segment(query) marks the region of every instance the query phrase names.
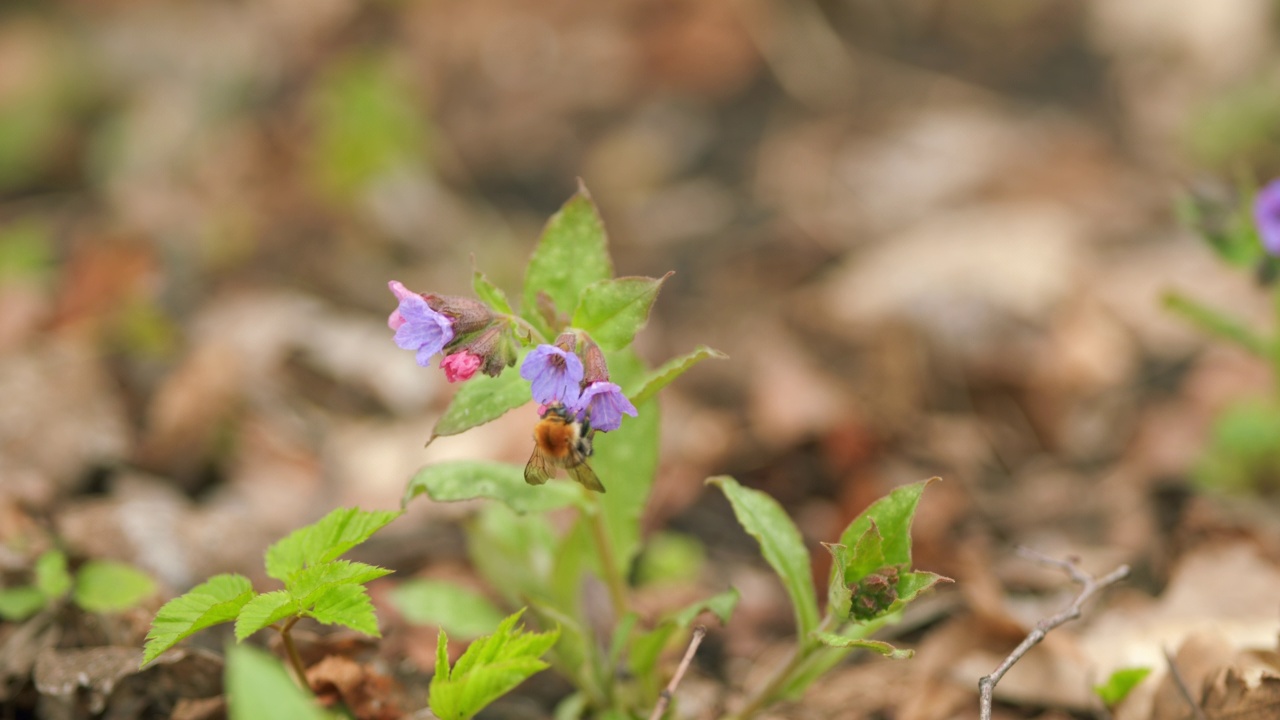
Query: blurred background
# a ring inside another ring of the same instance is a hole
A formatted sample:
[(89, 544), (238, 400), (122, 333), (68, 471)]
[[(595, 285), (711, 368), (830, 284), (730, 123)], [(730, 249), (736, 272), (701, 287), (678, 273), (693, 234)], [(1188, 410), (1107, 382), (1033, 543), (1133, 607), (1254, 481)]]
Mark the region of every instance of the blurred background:
[[(716, 562), (699, 582), (744, 590), (735, 630), (712, 636), (705, 676), (736, 687), (789, 633), (785, 597), (705, 476), (726, 472), (777, 497), (816, 548), (889, 488), (937, 474), (916, 523), (917, 565), (956, 578), (915, 639), (927, 642), (960, 617), (971, 634), (869, 690), (858, 706), (904, 718), (971, 713), (972, 684), (949, 676), (966, 650), (999, 648), (1026, 626), (1005, 592), (1061, 586), (1010, 555), (1016, 544), (1082, 557), (1097, 572), (1132, 563), (1131, 593), (1159, 596), (1187, 554), (1224, 539), (1248, 538), (1252, 574), (1273, 573), (1280, 529), (1267, 501), (1232, 504), (1199, 485), (1223, 409), (1274, 392), (1267, 363), (1206, 339), (1160, 307), (1161, 293), (1176, 288), (1262, 324), (1273, 305), (1249, 272), (1230, 268), (1175, 218), (1175, 202), (1193, 194), (1228, 208), (1238, 191), (1280, 174), (1280, 9), (1272, 0), (968, 0), (621, 0), (606, 2), (274, 0), (232, 1), (64, 0), (0, 5), (0, 575), (24, 572), (39, 551), (57, 543), (77, 557), (115, 557), (148, 570), (173, 594), (218, 571), (259, 573), (265, 544), (339, 505), (395, 508), (407, 480), (423, 463), (449, 458), (527, 459), (531, 407), (459, 437), (422, 445), (454, 388), (390, 342), (388, 279), (422, 291), (468, 295), (473, 266), (512, 292), (543, 222), (584, 182), (601, 208), (620, 275), (674, 272), (637, 347), (652, 364), (706, 343), (730, 354), (681, 378), (664, 398), (662, 465), (646, 520), (648, 531), (695, 538)], [(404, 575), (468, 576), (456, 522), (469, 508), (422, 503), (370, 543), (369, 555)], [(1274, 436), (1264, 433), (1253, 466), (1214, 466), (1256, 498), (1280, 484)], [(805, 718), (850, 705), (850, 683), (828, 682), (806, 702)], [(382, 653), (429, 663), (431, 645), (388, 635)], [(1030, 694), (1033, 707), (1076, 708), (1051, 692), (1057, 681)], [(932, 688), (930, 707), (899, 684)]]

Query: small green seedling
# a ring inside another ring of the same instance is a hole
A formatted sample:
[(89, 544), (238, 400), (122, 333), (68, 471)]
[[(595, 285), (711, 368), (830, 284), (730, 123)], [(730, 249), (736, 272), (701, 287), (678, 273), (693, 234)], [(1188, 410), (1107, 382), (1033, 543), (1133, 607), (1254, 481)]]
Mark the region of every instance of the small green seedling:
[(1150, 674), (1151, 669), (1144, 667), (1118, 669), (1112, 673), (1104, 684), (1096, 686), (1092, 689), (1108, 708), (1113, 708), (1125, 699), (1134, 688)]
[(155, 592), (155, 583), (149, 576), (127, 564), (113, 561), (93, 560), (86, 562), (73, 574), (69, 571), (66, 555), (59, 550), (51, 550), (42, 554), (35, 562), (32, 584), (0, 590), (0, 619), (19, 621), (31, 616), (69, 596), (73, 603), (86, 611), (101, 613), (118, 612), (135, 606)]
[(504, 619), (493, 634), (474, 641), (450, 669), (447, 654), (447, 636), (443, 629), (439, 630), (435, 674), (430, 683), (429, 702), (432, 712), (441, 720), (469, 720), (484, 708), (534, 674), (549, 667), (541, 658), (558, 641), (560, 633), (558, 629), (542, 633), (528, 633), (514, 626), (523, 614), (521, 610)]
[(341, 625), (373, 637), (380, 636), (374, 610), (364, 584), (390, 573), (387, 569), (356, 562), (336, 559), (402, 514), (394, 511), (367, 511), (351, 508), (335, 510), (318, 522), (298, 530), (271, 546), (265, 554), (266, 574), (284, 583), (284, 589), (256, 594), (248, 578), (237, 574), (220, 574), (162, 606), (152, 623), (144, 651), (143, 666), (194, 632), (222, 623), (234, 622), (237, 642), (269, 626), (279, 631), (298, 679), (306, 676), (289, 631), (300, 620), (306, 616), (321, 623)]

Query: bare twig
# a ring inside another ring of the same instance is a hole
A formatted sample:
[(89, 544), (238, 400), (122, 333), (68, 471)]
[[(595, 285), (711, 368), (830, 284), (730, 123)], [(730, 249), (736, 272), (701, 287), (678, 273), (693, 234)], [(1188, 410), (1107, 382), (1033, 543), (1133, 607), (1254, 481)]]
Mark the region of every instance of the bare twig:
[(661, 693), (650, 716), (649, 720), (660, 720), (666, 712), (675, 690), (682, 679), (706, 633), (705, 626), (700, 625), (695, 628), (687, 650), (669, 683)]
[(1184, 680), (1177, 666), (1173, 657), (1167, 648), (1163, 648), (1162, 651), (1167, 662), (1169, 669), (1170, 676), (1180, 694), (1191, 708), (1193, 716), (1196, 720), (1207, 720), (1207, 716), (1192, 695)]
[(1083, 604), (1095, 594), (1106, 587), (1119, 581), (1129, 575), (1130, 569), (1127, 565), (1122, 565), (1103, 577), (1097, 578), (1081, 570), (1075, 559), (1059, 560), (1026, 548), (1019, 548), (1019, 554), (1047, 565), (1059, 568), (1068, 574), (1072, 580), (1081, 585), (1081, 590), (1069, 606), (1053, 616), (1041, 620), (1016, 649), (989, 675), (982, 677), (979, 682), (980, 698), (980, 720), (990, 720), (992, 714), (993, 694), (995, 686), (1002, 678), (1030, 649), (1043, 640), (1050, 631), (1067, 622), (1081, 617)]

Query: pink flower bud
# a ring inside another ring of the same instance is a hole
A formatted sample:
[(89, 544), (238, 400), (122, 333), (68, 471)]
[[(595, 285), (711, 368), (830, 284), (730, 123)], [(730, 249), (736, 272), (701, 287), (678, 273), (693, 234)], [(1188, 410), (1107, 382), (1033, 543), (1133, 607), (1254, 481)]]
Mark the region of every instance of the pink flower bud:
[(482, 358), (467, 351), (463, 351), (446, 356), (440, 364), (449, 382), (465, 381), (471, 378), (482, 364)]

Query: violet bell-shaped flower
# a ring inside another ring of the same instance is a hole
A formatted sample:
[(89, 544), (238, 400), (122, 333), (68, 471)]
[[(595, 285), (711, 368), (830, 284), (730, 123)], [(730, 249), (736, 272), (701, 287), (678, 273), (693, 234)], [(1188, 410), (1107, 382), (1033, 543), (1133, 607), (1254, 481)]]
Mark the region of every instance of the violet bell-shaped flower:
[(583, 365), (577, 355), (555, 346), (542, 344), (538, 346), (527, 355), (521, 365), (520, 376), (532, 383), (532, 396), (539, 404), (546, 405), (561, 403), (570, 408), (577, 408), (583, 374)]
[(1263, 245), (1267, 253), (1274, 256), (1280, 256), (1280, 178), (1277, 178), (1262, 188), (1256, 195), (1253, 208), (1256, 227)]
[(425, 299), (418, 295), (410, 293), (401, 299), (397, 310), (389, 319), (389, 326), (398, 318), (399, 322), (394, 338), (397, 345), (403, 349), (417, 351), (416, 363), (424, 368), (429, 366), (431, 356), (441, 352), (446, 345), (453, 339), (454, 331), (447, 317), (430, 308)]
[(598, 381), (590, 384), (582, 393), (575, 408), (580, 420), (589, 420), (591, 428), (604, 432), (615, 430), (620, 427), (623, 413), (636, 418), (638, 412), (632, 403), (622, 392), (618, 385), (608, 381)]

